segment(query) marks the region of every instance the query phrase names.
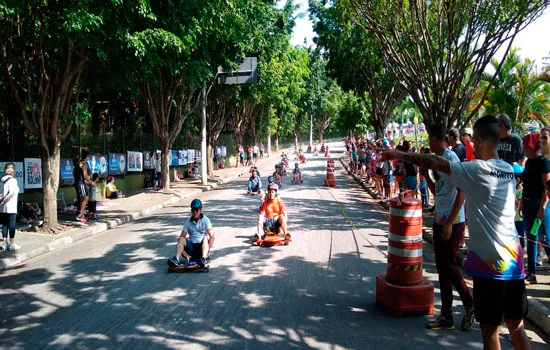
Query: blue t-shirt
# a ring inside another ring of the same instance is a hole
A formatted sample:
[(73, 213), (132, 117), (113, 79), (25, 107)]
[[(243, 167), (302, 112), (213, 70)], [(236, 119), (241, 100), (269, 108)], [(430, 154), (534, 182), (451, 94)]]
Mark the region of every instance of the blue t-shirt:
[(195, 222), (190, 218), (185, 222), (184, 226), (183, 231), (189, 234), (189, 240), (193, 243), (201, 243), (205, 235), (208, 235), (208, 230), (212, 228), (212, 224), (208, 218), (202, 214), (197, 222)]

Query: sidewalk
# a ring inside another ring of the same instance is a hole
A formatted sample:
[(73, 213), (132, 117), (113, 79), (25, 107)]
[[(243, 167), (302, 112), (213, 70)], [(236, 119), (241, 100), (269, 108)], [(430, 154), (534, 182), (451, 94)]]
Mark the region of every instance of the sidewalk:
[[(548, 335), (550, 335), (550, 264), (546, 263), (541, 267), (537, 267), (537, 278), (538, 284), (526, 286), (528, 295), (529, 319), (540, 328)], [(432, 245), (432, 232), (433, 214), (428, 211), (423, 211), (423, 239)], [(352, 176), (359, 185), (374, 199), (376, 199), (374, 188), (369, 187), (360, 176), (353, 174)], [(378, 203), (389, 211), (389, 205), (386, 199)], [(463, 248), (459, 255), (463, 260), (467, 254), (467, 248)], [(470, 276), (463, 274), (468, 284), (471, 288), (473, 284)], [(348, 161), (345, 157), (340, 160), (347, 172)], [(468, 229), (466, 226), (466, 246), (468, 241)]]
[[(102, 205), (98, 205), (98, 216), (100, 220), (95, 222), (81, 223), (75, 220), (76, 212), (63, 213), (58, 216), (59, 224), (68, 228), (65, 232), (55, 235), (43, 234), (36, 232), (16, 231), (16, 241), (23, 247), (16, 251), (0, 251), (0, 271), (38, 256), (56, 250), (83, 239), (89, 238), (97, 234), (128, 222), (133, 221), (151, 214), (156, 210), (173, 205), (187, 198), (198, 196), (203, 192), (211, 190), (221, 185), (232, 181), (242, 176), (248, 177), (248, 167), (231, 167), (214, 171), (214, 175), (208, 180), (208, 185), (202, 186), (200, 180), (194, 179), (185, 179), (170, 183), (170, 192), (157, 192), (150, 189), (143, 189), (139, 192), (130, 196), (113, 200), (105, 200)], [(257, 161), (257, 165), (262, 166), (280, 159), (280, 152), (287, 150), (281, 150), (277, 152), (273, 152), (269, 158), (265, 156)]]

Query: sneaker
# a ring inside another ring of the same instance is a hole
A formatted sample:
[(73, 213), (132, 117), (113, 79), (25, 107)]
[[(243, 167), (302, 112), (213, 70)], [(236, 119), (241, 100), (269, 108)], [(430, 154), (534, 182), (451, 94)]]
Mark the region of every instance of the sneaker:
[(256, 233), (253, 237), (252, 241), (255, 242), (259, 241), (260, 240), (260, 236)]
[(446, 317), (442, 315), (441, 315), (434, 321), (430, 322), (427, 324), (427, 328), (431, 330), (440, 330), (444, 329), (447, 330), (451, 330), (455, 329), (452, 317)]
[(197, 262), (199, 266), (199, 267), (204, 269), (206, 266), (206, 259), (203, 257), (201, 257)]
[(0, 246), (1, 250), (6, 251), (8, 250), (8, 243), (4, 241), (5, 242), (2, 242)]
[(80, 218), (82, 217), (77, 216), (76, 219), (78, 221), (84, 223), (86, 223), (88, 220), (84, 217)]
[(525, 278), (524, 280), (526, 285), (535, 284), (537, 284), (537, 279), (535, 274), (533, 274), (529, 273)]
[(168, 266), (173, 267), (179, 267), (181, 265), (179, 259), (177, 257), (173, 256), (173, 257), (167, 260), (167, 262)]
[(540, 257), (537, 259), (536, 266), (543, 266), (543, 261), (542, 257)]
[(284, 237), (285, 240), (287, 241), (291, 241), (291, 235), (288, 233), (286, 233)]
[(475, 323), (475, 319), (474, 310), (473, 308), (470, 310), (466, 310), (463, 317), (461, 324), (461, 328), (463, 331), (467, 331), (471, 330), (474, 327)]
[(88, 220), (95, 221), (99, 221), (99, 217), (93, 217)]
[(20, 245), (14, 242), (8, 244), (7, 249), (8, 250), (12, 251), (20, 249), (21, 247)]

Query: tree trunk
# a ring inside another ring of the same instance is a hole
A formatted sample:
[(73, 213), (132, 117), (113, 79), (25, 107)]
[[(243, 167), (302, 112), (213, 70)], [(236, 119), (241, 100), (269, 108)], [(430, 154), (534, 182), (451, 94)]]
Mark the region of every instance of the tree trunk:
[(384, 127), (377, 123), (374, 123), (373, 127), (374, 127), (377, 137), (377, 139), (383, 139), (385, 137), (384, 132)]
[(43, 225), (43, 231), (49, 233), (55, 233), (58, 226), (57, 211), (57, 194), (59, 186), (60, 166), (60, 148), (56, 145), (51, 153), (48, 149), (42, 148), (42, 172), (43, 180), (42, 178), (43, 196), (43, 216), (44, 220)]
[(169, 160), (169, 152), (170, 152), (168, 139), (162, 136), (160, 139), (161, 153), (161, 187), (165, 193), (166, 192), (169, 191), (170, 187)]
[(298, 133), (295, 132), (294, 135), (294, 146), (295, 150), (298, 150)]
[(275, 138), (275, 149), (277, 153), (279, 150), (279, 136), (277, 132), (274, 136)]
[(319, 134), (320, 140), (321, 145), (323, 142), (323, 136), (324, 132), (322, 130)]

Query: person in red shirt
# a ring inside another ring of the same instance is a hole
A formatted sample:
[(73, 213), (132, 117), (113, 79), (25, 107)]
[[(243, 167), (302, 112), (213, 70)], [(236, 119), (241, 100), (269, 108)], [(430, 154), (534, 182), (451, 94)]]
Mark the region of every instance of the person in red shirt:
[(463, 128), (461, 134), (461, 140), (464, 145), (466, 149), (466, 161), (473, 161), (475, 160), (474, 149), (474, 145), (471, 139), (473, 132), (471, 128)]
[(285, 239), (290, 239), (290, 236), (287, 231), (287, 218), (286, 209), (284, 204), (278, 195), (278, 185), (273, 183), (268, 186), (266, 199), (262, 204), (258, 217), (257, 232), (254, 236), (253, 241), (259, 240), (263, 231), (263, 226), (274, 227), (277, 233), (285, 234)]

